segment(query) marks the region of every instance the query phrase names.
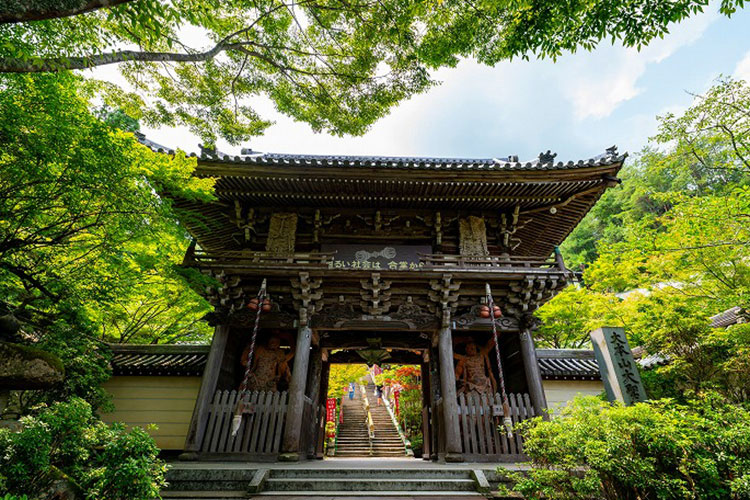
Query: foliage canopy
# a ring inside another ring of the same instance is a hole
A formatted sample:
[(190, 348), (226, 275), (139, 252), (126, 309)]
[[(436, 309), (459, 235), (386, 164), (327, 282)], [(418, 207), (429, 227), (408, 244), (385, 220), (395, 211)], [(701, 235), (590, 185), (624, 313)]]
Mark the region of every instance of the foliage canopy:
[(160, 487), (164, 485), (165, 464), (157, 458), (158, 450), (152, 438), (141, 427), (126, 431), (120, 425), (107, 426), (93, 417), (91, 405), (78, 398), (73, 398), (68, 402), (60, 402), (22, 419), (22, 429), (17, 432), (0, 428), (0, 449), (4, 450), (0, 457), (0, 493), (23, 494), (44, 498), (55, 481), (64, 480), (86, 499), (140, 500), (158, 497)]
[(728, 499), (737, 500), (750, 498), (750, 412), (739, 407), (725, 404), (720, 398), (712, 397), (685, 405), (678, 405), (668, 400), (641, 403), (628, 407), (606, 403), (597, 398), (578, 398), (563, 410), (563, 417), (545, 421), (538, 418), (521, 424), (525, 439), (524, 446), (534, 468), (524, 474), (510, 474), (515, 481), (515, 489), (529, 499), (578, 500), (601, 498), (608, 500), (652, 499), (657, 500)]
[[(319, 130), (340, 134), (361, 134), (399, 102), (434, 85), (428, 72), (442, 66), (455, 66), (461, 58), (473, 58), (489, 66), (514, 57), (554, 57), (581, 48), (590, 50), (603, 40), (619, 41), (629, 47), (640, 47), (667, 33), (671, 25), (706, 9), (707, 0), (681, 0), (668, 2), (607, 0), (560, 2), (528, 1), (404, 0), (357, 1), (327, 0), (261, 0), (181, 0), (166, 2), (159, 0), (71, 0), (61, 3), (33, 0), (26, 2), (5, 2), (0, 10), (0, 73), (47, 72), (117, 64), (136, 93), (128, 95), (108, 84), (108, 99), (148, 124), (185, 125), (210, 144), (219, 136), (234, 144), (261, 133), (271, 124), (255, 110), (259, 98), (269, 99), (278, 110)], [(743, 6), (743, 0), (722, 0), (719, 10), (727, 16)]]
[(46, 75), (22, 75), (0, 78), (0, 283), (0, 315), (11, 313), (20, 321), (25, 338), (61, 355), (69, 376), (61, 390), (44, 393), (47, 398), (80, 395), (96, 405), (100, 404), (98, 384), (108, 376), (107, 354), (98, 340), (121, 342), (160, 342), (204, 338), (207, 331), (200, 319), (209, 307), (187, 284), (200, 278), (177, 268), (188, 242), (184, 230), (176, 221), (174, 207), (158, 193), (171, 192), (190, 198), (207, 199), (212, 196), (211, 182), (191, 177), (195, 161), (180, 154), (169, 156), (155, 153), (138, 143), (133, 135), (103, 121), (90, 111), (90, 88), (82, 79), (67, 73)]

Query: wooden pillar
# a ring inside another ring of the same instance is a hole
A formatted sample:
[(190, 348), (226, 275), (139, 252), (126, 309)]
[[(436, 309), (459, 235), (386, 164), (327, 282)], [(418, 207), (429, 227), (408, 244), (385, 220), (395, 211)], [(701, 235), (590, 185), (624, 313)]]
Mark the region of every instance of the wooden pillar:
[[(463, 461), (459, 422), (455, 375), (453, 360), (452, 332), (450, 326), (450, 321), (444, 321), (440, 330), (438, 343), (441, 387), (443, 410), (443, 422), (445, 441), (445, 461), (450, 462), (458, 462)], [(444, 316), (448, 316), (444, 311)]]
[(325, 419), (325, 411), (321, 416), (319, 400), (320, 395), (322, 368), (322, 353), (319, 345), (314, 344), (310, 354), (311, 358), (309, 371), (309, 375), (307, 381), (308, 388), (307, 393), (312, 403), (312, 412), (309, 422), (303, 422), (304, 430), (308, 437), (306, 441), (307, 445), (307, 449), (303, 450), (308, 458), (315, 455), (316, 440), (315, 440), (319, 419)]
[(321, 376), (320, 395), (317, 403), (321, 410), (316, 439), (316, 445), (315, 458), (324, 459), (325, 428), (326, 422), (326, 408), (330, 367), (330, 363), (324, 360), (322, 363)]
[(528, 388), (531, 401), (536, 415), (541, 415), (544, 419), (548, 419), (550, 415), (546, 414), (547, 404), (543, 388), (541, 375), (536, 354), (535, 345), (530, 328), (524, 326), (520, 333), (520, 339), (521, 351)]
[(185, 442), (184, 453), (179, 456), (181, 460), (196, 460), (205, 434), (210, 404), (215, 393), (230, 330), (227, 325), (218, 325), (215, 329), (209, 353), (203, 374), (199, 391)]
[(426, 460), (430, 460), (431, 444), (431, 428), (429, 418), (429, 414), (431, 407), (431, 402), (430, 373), (429, 362), (425, 361), (420, 365), (421, 371), (422, 408), (423, 451), (422, 459)]
[(430, 426), (431, 430), (430, 459), (434, 461), (438, 460), (438, 452), (440, 444), (438, 441), (441, 430), (442, 424), (439, 420), (438, 413), (437, 402), (440, 398), (439, 377), (439, 370), (438, 355), (436, 347), (437, 343), (437, 338), (435, 341), (435, 347), (431, 346), (430, 351), (429, 367), (430, 373), (429, 381), (430, 401)]
[(308, 371), (312, 330), (305, 324), (299, 327), (298, 332), (291, 380), (289, 388), (289, 399), (282, 445), (282, 453), (278, 459), (284, 461), (298, 461), (300, 457), (300, 442), (305, 395), (306, 382)]

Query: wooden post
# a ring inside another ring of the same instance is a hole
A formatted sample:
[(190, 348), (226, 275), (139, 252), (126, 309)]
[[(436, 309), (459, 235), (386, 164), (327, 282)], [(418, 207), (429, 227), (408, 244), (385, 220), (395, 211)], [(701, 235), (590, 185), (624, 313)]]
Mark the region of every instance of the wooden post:
[(230, 330), (227, 325), (217, 325), (215, 329), (209, 353), (203, 374), (199, 391), (185, 442), (184, 451), (179, 458), (183, 460), (196, 460), (205, 434), (209, 407), (215, 393)]
[(543, 388), (541, 375), (536, 354), (534, 341), (529, 327), (523, 325), (520, 336), (521, 351), (529, 393), (534, 411), (537, 416), (541, 416), (546, 420), (550, 418), (546, 411), (547, 407), (546, 397)]
[(317, 402), (317, 404), (323, 408), (320, 418), (323, 422), (318, 422), (318, 432), (316, 442), (315, 458), (322, 459), (324, 458), (325, 429), (326, 421), (326, 408), (327, 398), (330, 367), (330, 363), (326, 361), (322, 361), (320, 391), (320, 396)]
[(422, 409), (423, 448), (423, 460), (430, 460), (431, 442), (431, 429), (429, 419), (429, 413), (431, 405), (430, 373), (428, 360), (420, 364), (421, 370)]
[(292, 376), (289, 388), (289, 401), (283, 438), (282, 453), (278, 459), (284, 461), (298, 461), (300, 457), (300, 442), (306, 383), (308, 371), (312, 332), (306, 323), (299, 326), (294, 359)]
[(459, 426), (458, 410), (455, 375), (453, 360), (452, 332), (450, 326), (450, 311), (446, 308), (443, 315), (443, 323), (439, 333), (439, 354), (441, 389), (443, 405), (443, 423), (445, 439), (445, 462), (459, 462), (463, 461), (461, 440)]
[(308, 386), (307, 393), (312, 403), (312, 419), (308, 422), (303, 422), (308, 428), (306, 431), (309, 437), (307, 444), (307, 448), (306, 453), (307, 457), (311, 457), (315, 454), (318, 420), (321, 418), (325, 419), (325, 412), (321, 415), (319, 410), (321, 405), (319, 404), (321, 383), (322, 367), (322, 352), (319, 345), (313, 345), (311, 352), (311, 359), (307, 384)]
[(430, 427), (431, 429), (430, 460), (438, 461), (438, 449), (439, 445), (438, 441), (442, 425), (438, 419), (437, 402), (440, 398), (439, 381), (439, 369), (438, 356), (436, 348), (431, 346), (429, 349), (430, 354), (429, 363), (430, 375), (429, 380), (430, 402)]

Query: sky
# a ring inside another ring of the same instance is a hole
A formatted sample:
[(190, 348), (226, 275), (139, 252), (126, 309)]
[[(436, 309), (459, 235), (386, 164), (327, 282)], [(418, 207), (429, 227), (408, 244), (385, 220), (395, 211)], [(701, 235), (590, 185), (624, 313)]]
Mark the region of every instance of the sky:
[[(701, 93), (721, 76), (733, 76), (750, 81), (750, 7), (728, 19), (719, 14), (715, 5), (711, 10), (672, 27), (670, 34), (639, 51), (605, 43), (594, 51), (566, 55), (554, 62), (550, 60), (514, 61), (487, 67), (468, 60), (454, 68), (437, 71), (433, 76), (442, 83), (427, 92), (402, 103), (361, 137), (336, 137), (323, 133), (314, 133), (307, 124), (297, 122), (275, 111), (270, 103), (264, 102), (258, 108), (262, 115), (276, 122), (263, 136), (254, 138), (240, 146), (231, 146), (219, 140), (218, 150), (237, 155), (242, 146), (258, 151), (280, 153), (335, 154), (475, 158), (519, 156), (521, 160), (533, 159), (542, 151), (552, 150), (563, 161), (592, 158), (613, 145), (632, 154), (642, 149), (657, 129), (656, 116), (687, 109), (693, 98), (690, 94)], [(198, 152), (199, 139), (183, 128), (142, 129), (148, 138), (165, 146)]]

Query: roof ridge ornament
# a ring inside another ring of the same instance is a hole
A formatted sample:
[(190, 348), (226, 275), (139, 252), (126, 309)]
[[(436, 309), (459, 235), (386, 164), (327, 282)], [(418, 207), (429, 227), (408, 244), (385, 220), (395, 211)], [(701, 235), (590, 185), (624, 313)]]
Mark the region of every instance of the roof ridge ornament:
[(611, 157), (617, 156), (618, 152), (618, 148), (617, 145), (614, 145), (610, 147), (605, 149), (605, 151), (608, 156), (613, 156)]
[(552, 164), (557, 156), (557, 153), (552, 153), (551, 150), (547, 150), (545, 154), (545, 152), (540, 152), (538, 158), (539, 163), (542, 164)]

